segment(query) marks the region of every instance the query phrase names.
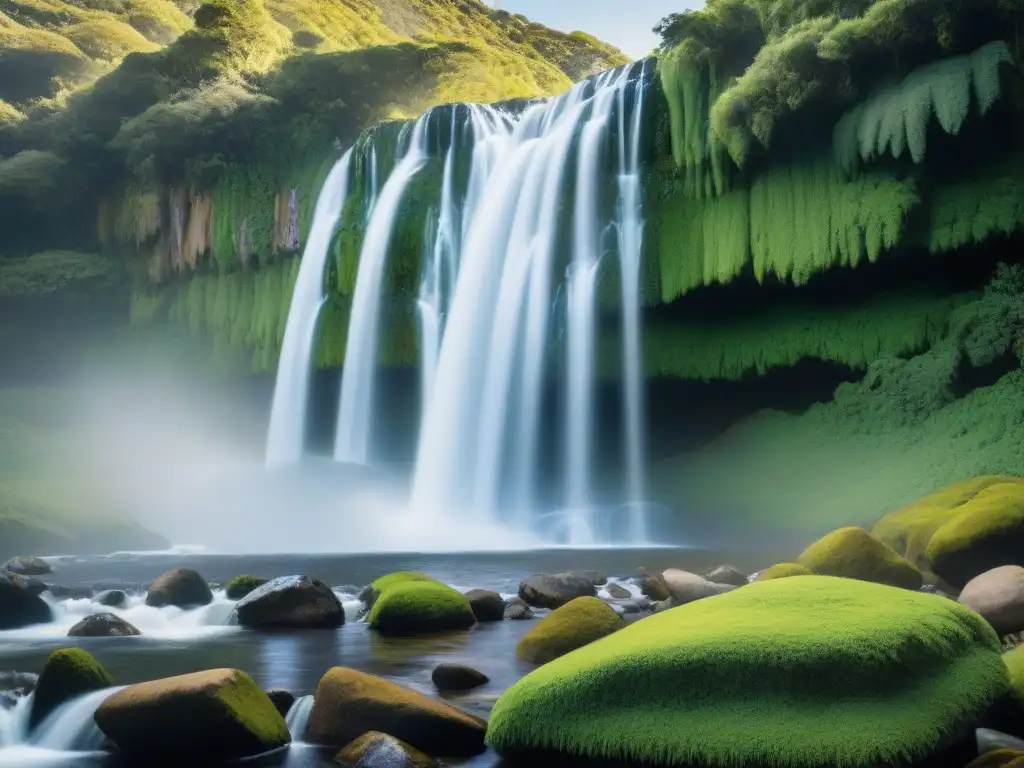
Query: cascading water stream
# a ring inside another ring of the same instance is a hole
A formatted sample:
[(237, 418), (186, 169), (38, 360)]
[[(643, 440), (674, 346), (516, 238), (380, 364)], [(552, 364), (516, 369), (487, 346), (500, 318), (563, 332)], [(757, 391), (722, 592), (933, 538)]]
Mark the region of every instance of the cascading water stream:
[[(477, 522), (497, 519), (504, 490), (519, 508), (516, 519), (523, 521), (533, 497), (532, 477), (538, 446), (537, 438), (551, 287), (550, 270), (557, 245), (559, 203), (569, 179), (575, 181), (574, 243), (570, 282), (568, 388), (570, 402), (567, 489), (569, 501), (587, 510), (596, 310), (596, 282), (603, 229), (597, 191), (607, 134), (619, 92), (628, 87), (630, 67), (575, 86), (568, 94), (527, 109), (509, 133), (500, 129), (475, 142), (471, 177), (483, 189), (468, 223), (459, 274), (446, 325), (432, 395), (424, 416), (412, 492), (413, 513), (430, 519), (468, 509)], [(568, 532), (569, 543), (593, 543), (593, 525), (588, 512)], [(506, 446), (512, 444), (512, 473), (505, 472)], [(566, 174), (572, 156), (576, 158), (575, 176)]]
[(28, 725), (33, 699), (32, 695), (18, 699), (12, 709), (0, 711), (0, 765), (21, 765), (30, 760), (31, 751), (68, 752), (92, 752), (101, 749), (105, 737), (94, 722), (94, 713), (101, 703), (124, 687), (111, 687), (79, 696), (61, 705), (30, 731)]
[(294, 741), (302, 741), (305, 735), (307, 724), (315, 702), (313, 695), (308, 695), (297, 698), (289, 709), (286, 716), (286, 724)]
[(348, 332), (334, 450), (334, 459), (339, 462), (366, 464), (369, 460), (375, 375), (377, 364), (380, 309), (387, 256), (394, 228), (396, 215), (406, 188), (428, 160), (427, 126), (432, 112), (428, 111), (413, 126), (408, 146), (377, 197), (367, 227), (360, 258)]
[(323, 282), (330, 243), (340, 221), (342, 208), (348, 190), (353, 152), (351, 148), (333, 167), (326, 179), (318, 199), (308, 240), (304, 251), (292, 297), (277, 373), (266, 450), (266, 463), (270, 467), (298, 463), (303, 451), (310, 376), (318, 315), (326, 299)]
[(644, 97), (646, 88), (647, 61), (643, 61), (640, 78), (635, 83), (632, 120), (627, 124), (626, 109), (627, 89), (619, 91), (619, 204), (617, 223), (622, 292), (623, 368), (627, 482), (627, 501), (630, 507), (629, 538), (634, 543), (645, 543), (648, 537), (645, 513), (643, 416), (644, 412), (643, 365), (641, 342), (641, 283), (643, 228), (640, 170), (640, 159)]

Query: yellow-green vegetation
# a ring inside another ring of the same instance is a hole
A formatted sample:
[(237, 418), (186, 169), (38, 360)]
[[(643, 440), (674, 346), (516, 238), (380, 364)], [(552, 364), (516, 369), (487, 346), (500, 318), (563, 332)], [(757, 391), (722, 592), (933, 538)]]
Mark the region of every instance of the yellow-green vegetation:
[(1011, 697), (1024, 706), (1024, 646), (1019, 646), (1008, 652), (1003, 654), (1003, 660), (1007, 668), (1009, 676), (1009, 690)]
[(999, 748), (983, 753), (969, 763), (966, 768), (1024, 768), (1024, 751), (1010, 748)]
[(597, 597), (578, 597), (544, 617), (521, 638), (516, 647), (516, 657), (535, 664), (544, 664), (597, 640), (619, 629), (623, 624), (622, 617), (609, 605)]
[(227, 598), (234, 600), (240, 600), (259, 587), (268, 582), (266, 579), (250, 575), (241, 575), (233, 578), (229, 581), (225, 589)]
[(113, 686), (113, 680), (105, 668), (90, 653), (78, 648), (66, 648), (53, 651), (44, 664), (35, 690), (30, 717), (30, 725), (34, 727), (44, 721), (46, 717), (61, 705), (81, 695)]
[(372, 582), (371, 588), (378, 593), (382, 593), (391, 587), (400, 584), (415, 582), (438, 584), (443, 583), (426, 574), (419, 572), (396, 572), (379, 578)]
[(112, 259), (93, 254), (56, 251), (35, 254), (23, 259), (0, 259), (0, 299), (20, 299), (25, 300), (75, 296), (84, 298), (111, 293), (121, 284), (121, 265)]
[(475, 624), (476, 620), (467, 598), (453, 588), (436, 581), (403, 579), (385, 586), (376, 599), (366, 619), (372, 628), (384, 634), (405, 635), (447, 631), (467, 628)]
[(779, 563), (768, 568), (758, 574), (755, 581), (768, 581), (776, 579), (798, 576), (806, 576), (813, 575), (812, 571), (806, 567), (798, 563)]
[[(547, 751), (577, 757), (659, 765), (679, 764), (816, 766), (826, 764), (857, 766), (910, 762), (936, 752), (978, 718), (1007, 689), (1007, 673), (994, 632), (982, 618), (951, 600), (866, 582), (817, 576), (766, 581), (657, 614), (540, 667), (507, 690), (495, 704), (488, 727), (487, 742), (502, 755)], [(811, 713), (827, 705), (834, 717), (826, 730)]]
[(931, 539), (937, 530), (966, 511), (964, 507), (981, 493), (994, 486), (1017, 484), (1024, 488), (1024, 478), (1005, 476), (983, 476), (946, 486), (887, 514), (876, 523), (871, 531), (874, 536), (922, 568), (930, 567), (926, 553)]
[(960, 588), (975, 576), (998, 566), (1012, 564), (1024, 564), (1024, 556), (1020, 555), (1024, 541), (1024, 482), (1019, 481), (990, 485), (965, 502), (952, 517), (932, 534), (925, 553), (933, 571), (950, 584)]
[[(879, 357), (903, 356), (920, 352), (940, 340), (947, 330), (950, 312), (975, 295), (950, 296), (946, 293), (922, 290), (913, 292), (883, 292), (853, 305), (834, 302), (826, 306), (802, 301), (800, 296), (749, 313), (739, 308), (709, 322), (706, 318), (681, 321), (652, 319), (644, 325), (644, 361), (648, 376), (670, 376), (701, 380), (738, 379), (753, 371), (761, 376), (773, 368), (791, 366), (806, 358), (834, 361), (861, 371)], [(604, 356), (615, 359), (608, 351)]]
[[(766, 410), (742, 421), (698, 452), (669, 459), (654, 468), (651, 481), (657, 498), (670, 503), (731, 512), (736, 525), (761, 525), (810, 537), (850, 524), (871, 526), (882, 516), (950, 484), (985, 475), (1024, 476), (1024, 422), (1020, 404), (1024, 395), (1024, 370), (1013, 370), (981, 387), (964, 386), (959, 380), (979, 367), (1013, 365), (1014, 339), (1024, 325), (1024, 306), (1014, 282), (998, 276), (984, 293), (952, 310), (946, 335), (924, 352), (910, 358), (882, 357), (870, 363), (863, 379), (839, 385), (831, 402), (816, 404), (799, 415)], [(884, 534), (881, 539), (919, 566), (925, 540), (906, 551)]]
[(922, 586), (922, 575), (916, 567), (862, 528), (850, 526), (832, 532), (807, 547), (798, 559), (798, 563), (816, 574), (863, 580), (914, 590)]

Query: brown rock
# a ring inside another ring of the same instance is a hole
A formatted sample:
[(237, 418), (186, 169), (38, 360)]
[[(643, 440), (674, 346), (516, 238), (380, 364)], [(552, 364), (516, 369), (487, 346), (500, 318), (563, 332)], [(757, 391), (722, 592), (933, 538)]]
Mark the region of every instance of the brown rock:
[(112, 695), (97, 709), (94, 718), (101, 731), (123, 752), (147, 765), (169, 759), (206, 761), (234, 759), (253, 756), (284, 746), (291, 741), (285, 721), (268, 697), (246, 673), (233, 669), (214, 669), (130, 686)]
[(377, 731), (389, 734), (432, 756), (466, 757), (484, 752), (485, 721), (456, 708), (382, 678), (345, 667), (334, 667), (322, 678), (315, 694), (315, 702), (307, 726), (306, 739), (313, 743), (332, 745), (348, 744), (367, 731)]
[(469, 601), (471, 609), (478, 622), (487, 622), (502, 621), (505, 609), (505, 603), (500, 594), (489, 590), (475, 589), (466, 593), (466, 597)]
[(1015, 633), (1024, 630), (1024, 568), (1014, 565), (1007, 565), (992, 569), (975, 577), (966, 584), (959, 597), (960, 603), (982, 615), (1000, 635)]
[(736, 586), (743, 586), (749, 583), (747, 575), (732, 566), (724, 565), (715, 569), (706, 575), (706, 579), (714, 583)]
[(643, 568), (641, 568), (636, 582), (640, 589), (642, 594), (653, 601), (660, 602), (669, 599), (671, 596), (668, 586), (660, 574), (650, 572)]
[(702, 577), (689, 572), (677, 569), (669, 569), (663, 572), (662, 576), (676, 605), (682, 605), (696, 600), (721, 594), (733, 590), (734, 586), (713, 583)]
[(611, 598), (619, 600), (632, 598), (632, 592), (619, 585), (614, 583), (610, 583), (605, 588), (605, 589)]
[(596, 588), (591, 578), (569, 573), (560, 574), (540, 574), (529, 577), (520, 584), (518, 595), (531, 606), (553, 609), (561, 607), (577, 597), (596, 595)]
[(121, 637), (138, 636), (142, 633), (131, 624), (123, 619), (111, 613), (101, 613), (88, 616), (74, 625), (68, 632), (68, 637)]
[(490, 681), (487, 676), (477, 670), (465, 665), (450, 663), (442, 663), (435, 668), (432, 673), (432, 682), (439, 691), (455, 692), (468, 690), (485, 684)]
[(208, 584), (199, 573), (190, 569), (174, 569), (159, 576), (149, 587), (145, 604), (155, 607), (174, 606), (181, 608), (189, 608), (208, 604), (212, 602), (213, 596)]
[(334, 757), (334, 761), (350, 768), (436, 768), (437, 764), (432, 758), (408, 744), (390, 735), (374, 731), (370, 731), (357, 738)]

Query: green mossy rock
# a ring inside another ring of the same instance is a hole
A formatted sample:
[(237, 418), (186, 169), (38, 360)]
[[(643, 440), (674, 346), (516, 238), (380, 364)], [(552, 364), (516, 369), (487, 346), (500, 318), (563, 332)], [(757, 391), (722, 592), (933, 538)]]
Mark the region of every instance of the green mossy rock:
[(882, 517), (871, 530), (871, 534), (924, 570), (932, 570), (927, 554), (927, 548), (932, 537), (937, 530), (965, 511), (965, 506), (981, 493), (992, 486), (1008, 484), (1019, 484), (1024, 488), (1024, 479), (1001, 476), (981, 476), (967, 481), (950, 485), (902, 507)]
[(798, 563), (818, 575), (835, 576), (874, 582), (914, 590), (919, 590), (924, 580), (919, 570), (904, 558), (863, 529), (852, 526), (834, 531), (809, 546), (798, 558)]
[(621, 628), (624, 624), (621, 616), (604, 601), (593, 597), (578, 597), (543, 618), (522, 637), (516, 647), (516, 657), (535, 664), (544, 664), (597, 640)]
[(243, 671), (232, 669), (215, 669), (152, 681), (128, 687), (112, 695), (97, 709), (94, 719), (101, 731), (124, 753), (134, 759), (164, 762), (170, 760), (228, 760), (253, 756), (287, 745), (291, 739), (284, 719), (263, 690)]
[(51, 653), (44, 665), (36, 686), (29, 721), (30, 728), (37, 726), (49, 715), (63, 704), (79, 696), (113, 686), (113, 680), (104, 667), (88, 652), (77, 648), (58, 649)]
[(433, 757), (468, 757), (484, 752), (485, 721), (443, 702), (380, 677), (344, 667), (335, 667), (328, 671), (318, 684), (306, 731), (305, 739), (311, 743), (343, 747), (370, 730), (386, 733), (407, 743)]
[(412, 582), (424, 582), (438, 584), (443, 583), (421, 572), (396, 572), (377, 579), (368, 586), (360, 596), (369, 608), (372, 608), (380, 594), (388, 588), (397, 584)]
[(759, 573), (755, 580), (756, 582), (768, 581), (781, 578), (785, 578), (797, 576), (806, 576), (813, 575), (812, 571), (804, 566), (797, 563), (781, 563), (772, 566)]
[(960, 507), (958, 514), (935, 531), (928, 543), (926, 555), (935, 573), (954, 586), (961, 587), (976, 576), (997, 567), (1007, 565), (1024, 565), (1024, 484), (1020, 481), (989, 485)]
[[(538, 753), (656, 765), (784, 765), (794, 768), (828, 765), (861, 766), (911, 761), (934, 754), (979, 717), (1008, 687), (997, 636), (983, 619), (951, 600), (868, 582), (819, 575), (762, 582), (651, 616), (535, 670), (502, 694), (492, 712), (486, 741), (502, 755), (530, 757)], [(817, 714), (826, 707), (829, 713), (827, 729)]]
[(468, 599), (462, 594), (450, 587), (434, 580), (426, 581), (403, 581), (393, 582), (382, 591), (374, 602), (367, 619), (372, 628), (386, 634), (405, 635), (420, 634), (468, 628), (477, 622)]
[(245, 597), (250, 593), (267, 582), (267, 579), (262, 578), (250, 575), (239, 575), (229, 581), (226, 588), (226, 598), (233, 600), (239, 600)]
[(1011, 697), (1020, 705), (1024, 706), (1024, 645), (1017, 647), (1006, 653), (1002, 657), (1009, 674), (1009, 692)]

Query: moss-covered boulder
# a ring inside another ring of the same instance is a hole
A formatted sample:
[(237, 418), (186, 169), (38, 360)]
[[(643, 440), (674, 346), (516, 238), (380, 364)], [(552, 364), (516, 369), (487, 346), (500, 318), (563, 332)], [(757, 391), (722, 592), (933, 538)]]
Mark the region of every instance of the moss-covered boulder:
[(330, 587), (318, 579), (298, 575), (277, 578), (260, 586), (241, 599), (235, 607), (238, 623), (243, 626), (258, 629), (290, 628), (295, 629), (329, 629), (341, 626), (345, 620), (344, 608), (340, 600)]
[(133, 685), (112, 695), (97, 709), (94, 718), (99, 728), (124, 754), (138, 761), (198, 760), (202, 761), (225, 760), (254, 756), (288, 744), (291, 739), (284, 719), (263, 690), (243, 671), (232, 669), (214, 669)]
[(240, 575), (231, 579), (226, 586), (226, 598), (233, 600), (240, 600), (262, 585), (267, 583), (267, 579), (262, 578), (250, 575)]
[(582, 597), (573, 600), (544, 617), (521, 638), (516, 647), (516, 657), (535, 664), (544, 664), (608, 635), (622, 627), (623, 621), (620, 615), (606, 603), (598, 598)]
[[(996, 635), (983, 619), (953, 601), (869, 582), (818, 576), (761, 581), (712, 599), (696, 602), (649, 617), (535, 670), (503, 693), (492, 711), (487, 740), (500, 754), (529, 757), (540, 751), (574, 757), (660, 765), (784, 765), (797, 768), (837, 764), (863, 766), (924, 758), (944, 748), (944, 740), (970, 727), (1007, 688), (1007, 674)], [(829, 712), (827, 729), (814, 712)]]
[(313, 743), (336, 746), (345, 746), (367, 731), (377, 731), (389, 734), (434, 757), (460, 757), (476, 755), (483, 751), (486, 724), (483, 720), (442, 702), (379, 677), (343, 667), (334, 667), (322, 678), (315, 693), (315, 702), (307, 725), (306, 739)]
[(48, 604), (30, 589), (26, 579), (10, 573), (0, 571), (0, 630), (16, 629), (34, 624), (45, 623), (52, 620), (52, 613)]
[(532, 607), (556, 609), (578, 597), (587, 596), (596, 596), (597, 590), (593, 580), (584, 575), (569, 573), (559, 574), (536, 574), (521, 582), (518, 592), (519, 597)]
[(959, 512), (935, 531), (928, 542), (926, 556), (933, 571), (955, 587), (961, 587), (977, 575), (1002, 565), (1024, 565), (1024, 482), (1010, 482), (990, 485), (982, 490), (959, 508)]
[(813, 575), (811, 571), (803, 565), (796, 563), (779, 563), (768, 568), (760, 572), (754, 580), (759, 582), (791, 577)]
[(431, 757), (401, 740), (387, 734), (373, 731), (363, 734), (342, 750), (335, 756), (334, 762), (348, 768), (436, 768), (437, 764)]
[(53, 571), (50, 565), (43, 559), (33, 556), (17, 556), (7, 561), (4, 567), (5, 570), (23, 576), (39, 576), (49, 574)]
[(44, 721), (46, 717), (65, 703), (84, 694), (107, 688), (113, 685), (113, 680), (104, 667), (89, 652), (76, 648), (58, 649), (51, 653), (44, 664), (37, 683), (29, 719), (29, 727), (33, 728)]
[(146, 599), (146, 604), (155, 607), (175, 606), (181, 608), (192, 608), (212, 603), (213, 595), (207, 582), (196, 570), (181, 568), (165, 572), (150, 584)]
[(68, 632), (68, 637), (123, 637), (138, 636), (142, 633), (133, 625), (115, 614), (107, 613), (101, 613), (88, 616), (76, 623)]
[(503, 620), (505, 607), (504, 601), (499, 593), (488, 590), (475, 589), (465, 593), (477, 622), (493, 622)]
[(372, 628), (386, 634), (403, 635), (423, 634), (468, 628), (476, 623), (476, 618), (466, 596), (454, 589), (435, 580), (401, 580), (390, 583), (380, 592), (368, 614), (367, 620)]
[(1004, 654), (1002, 658), (1008, 671), (1009, 681), (1009, 695), (1024, 707), (1024, 644)]
[(390, 573), (375, 580), (360, 593), (360, 599), (366, 604), (368, 608), (372, 608), (380, 594), (386, 589), (397, 584), (407, 582), (425, 582), (437, 584), (443, 583), (425, 573), (409, 571)]
[(923, 582), (921, 572), (911, 563), (862, 528), (851, 526), (834, 531), (810, 545), (798, 558), (798, 563), (818, 575), (835, 576), (874, 582), (914, 590), (919, 590)]
[(872, 527), (871, 534), (905, 557), (923, 570), (932, 571), (927, 551), (931, 538), (940, 527), (963, 514), (972, 514), (974, 499), (993, 486), (1017, 485), (1024, 489), (1024, 479), (1006, 476), (982, 476), (944, 487), (935, 492), (886, 514)]

